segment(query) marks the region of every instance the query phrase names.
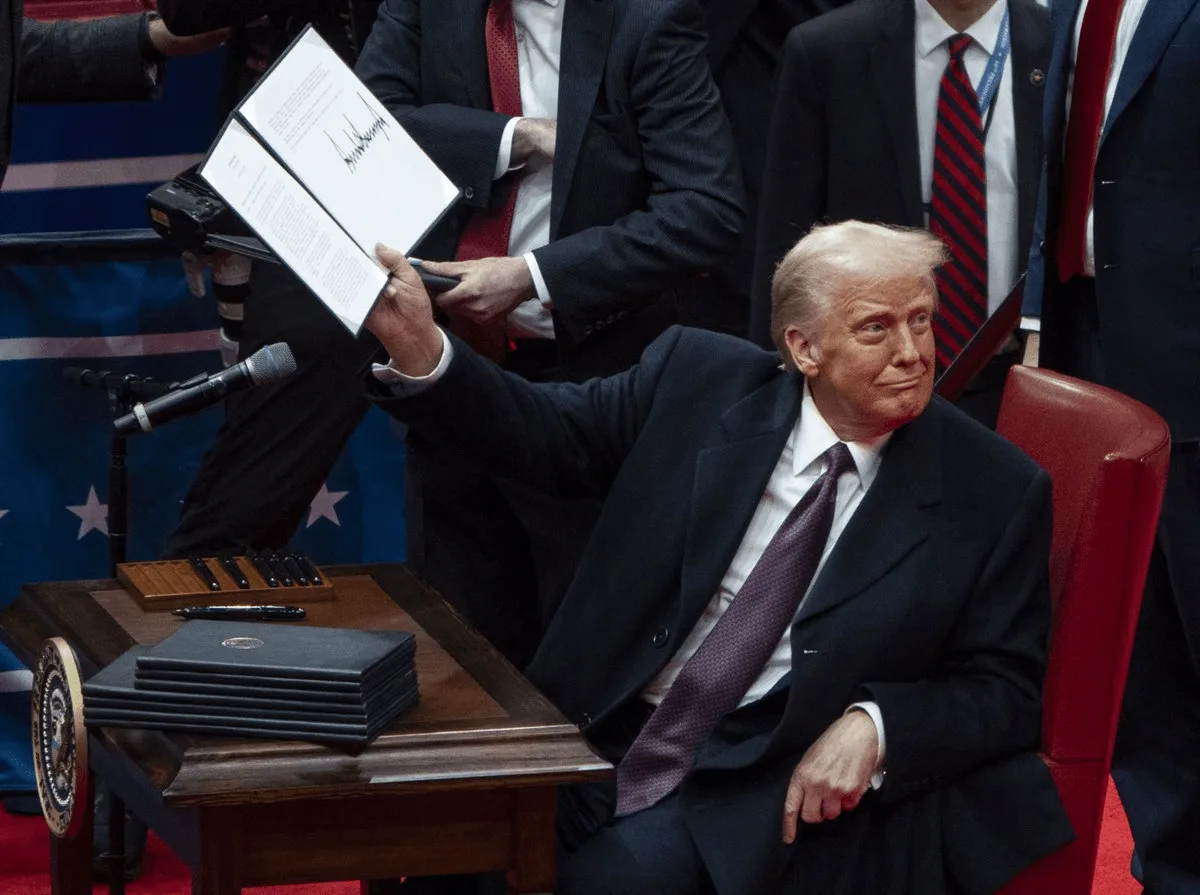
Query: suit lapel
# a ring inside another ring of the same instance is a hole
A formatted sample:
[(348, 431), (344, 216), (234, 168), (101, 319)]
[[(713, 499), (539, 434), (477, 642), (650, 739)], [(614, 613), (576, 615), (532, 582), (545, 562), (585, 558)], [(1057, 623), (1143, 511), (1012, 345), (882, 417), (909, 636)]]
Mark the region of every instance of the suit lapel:
[(837, 542), (797, 615), (795, 627), (803, 625), (857, 595), (884, 576), (929, 535), (929, 525), (924, 511), (941, 501), (940, 455), (937, 434), (939, 425), (933, 414), (928, 412), (917, 420), (896, 432), (886, 448), (877, 477)]
[(560, 63), (557, 130), (552, 192), (550, 239), (556, 237), (583, 137), (589, 123), (606, 62), (613, 16), (612, 0), (564, 0), (565, 4)]
[(1159, 63), (1171, 41), (1181, 25), (1198, 0), (1156, 0), (1142, 15), (1121, 72), (1114, 98), (1105, 124), (1102, 142), (1115, 121), (1146, 82)]
[(1012, 87), (1017, 156), (1018, 246), (1028, 247), (1031, 243), (1037, 196), (1043, 161), (1041, 124), (1049, 31), (1035, 16), (1033, 9), (1021, 0), (1010, 2), (1012, 49)]
[(453, 55), (456, 59), (471, 107), (492, 110), (491, 92), (485, 32), (485, 20), (488, 0), (456, 0), (460, 25), (461, 44)]
[(702, 609), (715, 593), (743, 537), (800, 412), (802, 389), (797, 373), (780, 374), (733, 406), (723, 416), (713, 443), (701, 450), (696, 461), (691, 508), (681, 574), (681, 587), (685, 612)]
[(907, 225), (924, 226), (918, 137), (916, 125), (914, 43), (915, 20), (912, 0), (897, 0), (890, 2), (878, 0), (882, 31), (881, 40), (874, 43), (870, 55), (871, 75), (885, 111), (885, 119), (898, 169)]

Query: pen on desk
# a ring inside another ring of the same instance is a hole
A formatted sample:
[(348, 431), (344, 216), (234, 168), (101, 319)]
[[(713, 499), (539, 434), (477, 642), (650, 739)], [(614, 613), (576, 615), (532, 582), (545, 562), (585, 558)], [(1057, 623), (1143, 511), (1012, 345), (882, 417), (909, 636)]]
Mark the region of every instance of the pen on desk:
[(189, 559), (190, 564), (204, 585), (210, 590), (217, 591), (221, 590), (221, 585), (203, 559), (198, 556), (191, 556)]
[(218, 558), (225, 570), (240, 589), (248, 589), (250, 585), (249, 581), (244, 574), (235, 557), (227, 556)]
[(247, 557), (268, 586), (272, 588), (279, 587), (280, 584), (274, 572), (269, 565), (257, 551), (252, 548), (247, 548), (246, 553)]
[(292, 554), (298, 564), (304, 571), (310, 583), (317, 586), (324, 584), (323, 580), (314, 564), (305, 556), (299, 554)]
[(257, 606), (251, 605), (224, 605), (222, 606), (192, 606), (173, 610), (173, 614), (189, 620), (198, 619), (240, 621), (249, 620), (274, 621), (299, 621), (305, 618), (306, 612), (303, 608), (294, 606), (266, 605)]
[(281, 551), (275, 555), (283, 564), (285, 568), (298, 585), (302, 586), (306, 586), (310, 583), (308, 578), (292, 554), (288, 552)]

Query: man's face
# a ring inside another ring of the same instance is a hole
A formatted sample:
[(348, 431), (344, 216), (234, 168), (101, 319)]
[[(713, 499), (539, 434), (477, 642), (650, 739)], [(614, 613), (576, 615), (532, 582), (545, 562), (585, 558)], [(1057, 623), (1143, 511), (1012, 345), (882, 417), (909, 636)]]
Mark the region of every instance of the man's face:
[(880, 436), (916, 418), (930, 402), (933, 387), (935, 349), (932, 322), (935, 300), (934, 288), (930, 280), (901, 278), (879, 284), (851, 283), (834, 296), (815, 345), (797, 327), (787, 330), (788, 345), (799, 369), (807, 377), (817, 407), (843, 441)]

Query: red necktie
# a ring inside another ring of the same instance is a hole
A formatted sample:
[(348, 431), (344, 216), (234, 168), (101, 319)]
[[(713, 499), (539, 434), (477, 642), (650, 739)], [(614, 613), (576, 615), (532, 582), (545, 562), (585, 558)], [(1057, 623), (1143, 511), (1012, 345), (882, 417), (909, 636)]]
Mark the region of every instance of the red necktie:
[(1086, 235), (1087, 216), (1092, 203), (1096, 156), (1102, 130), (1106, 92), (1123, 0), (1090, 0), (1084, 13), (1074, 68), (1074, 81), (1063, 165), (1063, 185), (1056, 253), (1058, 275), (1063, 283), (1075, 275), (1085, 275)]
[[(511, 0), (491, 0), (484, 27), (493, 111), (510, 116), (522, 115), (516, 32)], [(456, 260), (472, 260), (491, 257), (506, 257), (509, 253), (509, 240), (517, 194), (516, 183), (511, 181), (499, 184), (491, 208), (474, 212), (466, 224), (456, 252)], [(452, 321), (452, 329), (480, 353), (498, 362), (503, 361), (506, 345), (505, 325), (503, 319), (487, 327), (456, 316)]]
[(831, 530), (840, 475), (857, 469), (847, 446), (839, 441), (825, 453), (827, 469), (788, 514), (735, 596), (694, 654), (686, 661), (660, 705), (656, 708), (617, 767), (617, 817), (632, 814), (658, 803), (682, 782), (693, 766), (697, 747), (711, 734), (723, 715), (735, 709), (762, 671), (794, 617), (799, 604), (811, 583)]
[(972, 40), (968, 35), (958, 34), (949, 39), (950, 60), (943, 75), (939, 91), (929, 227), (950, 248), (950, 259), (936, 275), (941, 309), (935, 324), (935, 338), (938, 363), (948, 367), (987, 318), (988, 276), (985, 135), (977, 94), (967, 74), (962, 57)]

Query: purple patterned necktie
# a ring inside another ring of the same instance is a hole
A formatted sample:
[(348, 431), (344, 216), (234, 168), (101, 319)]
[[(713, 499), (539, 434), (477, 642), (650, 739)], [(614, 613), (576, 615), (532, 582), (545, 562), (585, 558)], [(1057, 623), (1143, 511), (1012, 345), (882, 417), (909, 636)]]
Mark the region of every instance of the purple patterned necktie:
[(686, 662), (660, 705), (649, 719), (617, 768), (617, 816), (625, 816), (652, 806), (675, 789), (691, 769), (698, 745), (709, 736), (722, 716), (734, 709), (760, 674), (790, 624), (819, 564), (832, 525), (839, 476), (856, 468), (846, 445), (839, 442), (826, 452), (827, 469), (789, 513), (734, 598), (694, 655)]

